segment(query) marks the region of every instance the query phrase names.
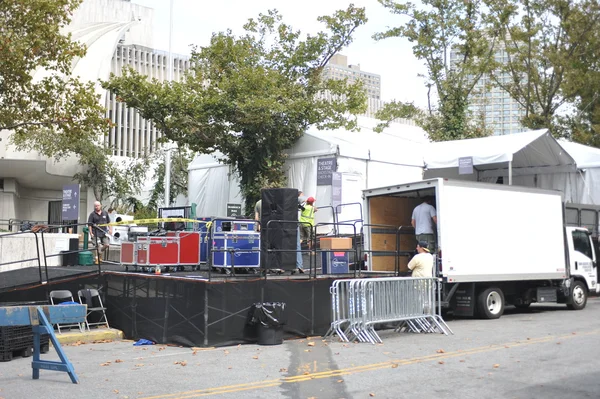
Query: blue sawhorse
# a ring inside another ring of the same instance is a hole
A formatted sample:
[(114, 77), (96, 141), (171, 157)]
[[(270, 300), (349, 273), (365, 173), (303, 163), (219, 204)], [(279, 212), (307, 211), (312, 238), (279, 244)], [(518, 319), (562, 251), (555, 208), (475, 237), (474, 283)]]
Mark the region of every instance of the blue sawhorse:
[[(32, 364), (33, 374), (32, 379), (39, 379), (39, 373), (41, 369), (67, 372), (72, 382), (78, 384), (78, 378), (72, 365), (67, 358), (54, 333), (54, 329), (52, 324), (61, 323), (80, 323), (85, 321), (88, 306), (84, 305), (72, 304), (74, 305), (19, 306), (9, 307), (0, 307), (0, 326), (20, 326), (31, 325), (33, 330), (33, 357)], [(48, 361), (40, 359), (40, 335), (44, 333), (49, 334), (52, 343), (61, 361)]]

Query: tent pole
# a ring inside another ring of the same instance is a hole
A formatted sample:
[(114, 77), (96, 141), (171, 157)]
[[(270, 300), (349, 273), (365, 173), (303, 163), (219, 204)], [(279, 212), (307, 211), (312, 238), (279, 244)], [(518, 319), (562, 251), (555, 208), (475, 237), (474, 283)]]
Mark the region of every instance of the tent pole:
[(512, 185), (512, 161), (509, 161), (508, 164), (508, 184), (511, 185)]

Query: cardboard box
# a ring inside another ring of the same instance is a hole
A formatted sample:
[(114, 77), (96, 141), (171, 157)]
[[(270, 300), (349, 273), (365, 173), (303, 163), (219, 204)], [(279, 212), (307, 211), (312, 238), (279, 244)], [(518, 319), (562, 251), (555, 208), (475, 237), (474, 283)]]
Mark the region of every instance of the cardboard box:
[(349, 237), (329, 237), (325, 238), (320, 238), (320, 248), (323, 249), (333, 250), (338, 249), (352, 249), (352, 239)]

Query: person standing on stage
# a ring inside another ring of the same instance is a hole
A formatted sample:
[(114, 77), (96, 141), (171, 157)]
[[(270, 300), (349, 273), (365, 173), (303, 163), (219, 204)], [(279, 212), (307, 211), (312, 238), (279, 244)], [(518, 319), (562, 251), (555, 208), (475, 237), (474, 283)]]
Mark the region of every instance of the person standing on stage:
[(314, 197), (309, 197), (306, 201), (304, 208), (301, 212), (300, 216), (301, 228), (301, 240), (308, 242), (309, 250), (312, 246), (312, 236), (313, 228), (315, 224), (314, 219), (314, 214), (317, 210), (314, 204), (316, 201)]
[(103, 226), (99, 227), (98, 225), (107, 224), (111, 221), (110, 220), (108, 213), (102, 209), (102, 204), (97, 200), (94, 204), (94, 211), (89, 215), (88, 222), (90, 226), (90, 239), (96, 237), (98, 242), (100, 255), (99, 256), (98, 262), (102, 263), (102, 255), (105, 250), (109, 247), (109, 238), (107, 235), (108, 231), (107, 226)]

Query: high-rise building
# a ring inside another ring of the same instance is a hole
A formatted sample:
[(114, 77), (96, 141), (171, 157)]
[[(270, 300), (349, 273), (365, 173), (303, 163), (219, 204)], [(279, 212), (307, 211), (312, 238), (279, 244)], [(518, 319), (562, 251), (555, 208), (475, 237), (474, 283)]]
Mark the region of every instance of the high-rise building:
[[(492, 131), (496, 135), (504, 135), (518, 133), (527, 130), (520, 123), (521, 118), (525, 115), (525, 111), (521, 105), (511, 97), (509, 93), (494, 83), (489, 75), (483, 75), (476, 83), (472, 94), (469, 99), (469, 109), (475, 117), (481, 116), (486, 127)], [(499, 47), (496, 51), (494, 55), (496, 62), (503, 63), (508, 62), (508, 55), (503, 47)], [(503, 72), (498, 78), (507, 83), (510, 81), (511, 77), (507, 74)], [(453, 63), (458, 59), (459, 55), (457, 51), (451, 51), (451, 63)]]
[(360, 64), (356, 65), (348, 65), (347, 55), (335, 54), (324, 68), (323, 75), (324, 79), (342, 79), (347, 78), (349, 83), (353, 83), (359, 80), (362, 81), (365, 89), (370, 100), (371, 99), (380, 100), (381, 94), (381, 79), (380, 75), (360, 70)]

